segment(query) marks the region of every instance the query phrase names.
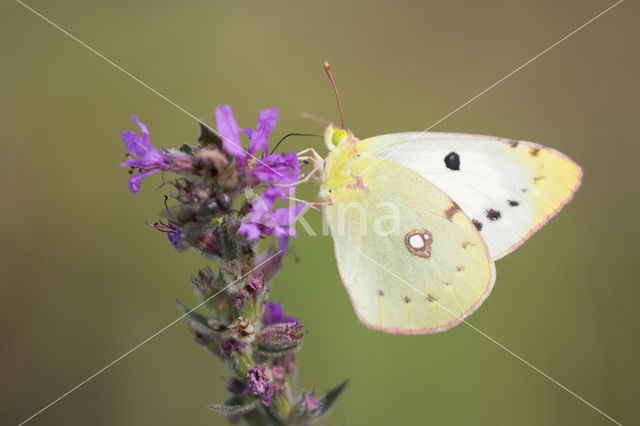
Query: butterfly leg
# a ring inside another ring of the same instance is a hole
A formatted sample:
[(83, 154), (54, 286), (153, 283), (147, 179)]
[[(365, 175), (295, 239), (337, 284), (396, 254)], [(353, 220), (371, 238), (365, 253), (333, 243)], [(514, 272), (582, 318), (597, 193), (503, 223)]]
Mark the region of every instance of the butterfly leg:
[(298, 199), (294, 197), (288, 197), (289, 200), (303, 203), (315, 210), (320, 211), (317, 207), (322, 206), (332, 206), (334, 201), (330, 200), (323, 202), (308, 202), (304, 200)]
[(324, 164), (324, 159), (312, 148), (308, 148), (296, 154), (300, 157), (304, 154), (309, 153), (313, 156), (313, 160), (312, 158), (308, 156), (302, 157), (303, 158), (316, 163), (320, 163)]
[[(297, 154), (300, 160), (309, 162), (313, 165), (313, 169), (309, 172), (304, 174), (297, 182), (291, 184), (279, 185), (277, 186), (283, 187), (287, 187), (296, 186), (300, 184), (304, 183), (308, 181), (324, 166), (325, 161), (313, 148), (309, 148), (302, 151)], [(310, 156), (300, 156), (306, 153), (310, 153)]]

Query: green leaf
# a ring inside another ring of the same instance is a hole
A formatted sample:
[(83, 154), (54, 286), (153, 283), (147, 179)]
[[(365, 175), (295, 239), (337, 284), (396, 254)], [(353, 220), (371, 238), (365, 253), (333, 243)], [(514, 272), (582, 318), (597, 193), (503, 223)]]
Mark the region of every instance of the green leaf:
[(186, 314), (186, 317), (192, 327), (198, 332), (208, 336), (212, 336), (217, 334), (215, 330), (209, 326), (207, 321), (207, 317), (197, 312), (190, 310), (187, 306), (183, 304), (177, 299), (175, 301), (181, 311)]
[(347, 379), (339, 385), (328, 392), (323, 399), (324, 399), (319, 415), (322, 416), (326, 415), (330, 410), (348, 384), (350, 379)]
[(192, 157), (193, 157), (193, 152), (191, 146), (185, 143), (186, 144), (181, 145), (179, 149), (182, 152)]
[(276, 348), (270, 347), (263, 345), (257, 345), (257, 352), (267, 357), (271, 358), (275, 358), (287, 355), (294, 352), (300, 348), (301, 344), (295, 344)]
[(211, 404), (206, 408), (224, 415), (238, 415), (246, 413), (256, 408), (260, 401), (259, 397), (244, 398), (238, 395), (234, 395), (226, 401), (221, 404)]
[(219, 136), (214, 133), (208, 126), (201, 122), (199, 123), (200, 129), (200, 135), (198, 141), (204, 146), (213, 145), (222, 150), (222, 141)]

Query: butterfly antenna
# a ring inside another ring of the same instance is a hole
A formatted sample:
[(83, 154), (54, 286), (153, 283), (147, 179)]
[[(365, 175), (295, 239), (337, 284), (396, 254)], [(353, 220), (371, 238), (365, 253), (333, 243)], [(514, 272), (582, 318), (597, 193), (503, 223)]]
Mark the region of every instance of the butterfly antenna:
[(332, 124), (331, 123), (331, 122), (327, 120), (321, 118), (309, 113), (304, 112), (300, 114), (301, 118), (305, 119), (319, 123), (326, 125)]
[(343, 114), (340, 97), (332, 74), (329, 63), (326, 60), (323, 65), (325, 71), (329, 78), (335, 93), (337, 100), (340, 114), (341, 122), (341, 128), (344, 129), (344, 123)]
[(293, 136), (310, 136), (323, 137), (323, 135), (314, 133), (289, 133), (281, 138), (271, 151), (271, 153), (275, 153), (275, 152), (280, 144), (287, 138)]

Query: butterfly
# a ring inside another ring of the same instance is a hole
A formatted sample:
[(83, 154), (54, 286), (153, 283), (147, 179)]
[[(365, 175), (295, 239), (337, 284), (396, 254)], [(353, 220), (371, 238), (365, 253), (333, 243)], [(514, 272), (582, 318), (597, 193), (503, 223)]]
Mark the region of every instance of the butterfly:
[(325, 213), (334, 243), (339, 272), (358, 318), (369, 328), (398, 334), (428, 334), (446, 330), (458, 324), (479, 307), (492, 290), (496, 278), (495, 261), (515, 250), (543, 226), (569, 202), (580, 185), (583, 170), (562, 153), (535, 143), (469, 134), (428, 132), (396, 133), (359, 140), (351, 132), (330, 124), (325, 131), (325, 142), (330, 152), (324, 161), (320, 196), (325, 200)]

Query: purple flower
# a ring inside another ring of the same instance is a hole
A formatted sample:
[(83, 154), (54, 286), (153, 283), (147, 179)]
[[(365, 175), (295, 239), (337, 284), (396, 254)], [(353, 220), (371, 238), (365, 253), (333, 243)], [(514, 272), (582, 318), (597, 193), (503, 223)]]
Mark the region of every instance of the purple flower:
[(265, 157), (255, 164), (251, 171), (252, 175), (262, 182), (273, 182), (282, 185), (286, 185), (294, 183), (298, 181), (300, 173), (300, 166), (298, 162), (297, 154), (293, 153), (285, 154), (272, 154)]
[(262, 395), (261, 401), (265, 406), (269, 406), (273, 397), (276, 387), (275, 385), (268, 385), (265, 391)]
[(310, 392), (307, 396), (305, 391), (302, 392), (302, 405), (306, 408), (307, 412), (312, 412), (319, 408), (320, 407), (320, 403), (319, 401), (315, 399), (315, 393), (316, 391), (315, 386)]
[(171, 245), (177, 249), (183, 248), (181, 239), (182, 233), (180, 229), (174, 226), (169, 223), (165, 223), (161, 220), (153, 224), (145, 223), (149, 226), (152, 227), (161, 232), (166, 233), (168, 238)]
[[(268, 139), (278, 119), (278, 113), (275, 108), (267, 109), (260, 112), (255, 130), (248, 128), (240, 129), (233, 115), (231, 107), (227, 105), (217, 106), (215, 113), (218, 133), (223, 137), (223, 148), (227, 153), (236, 157), (239, 165), (243, 166), (252, 163), (249, 173), (261, 182), (271, 182), (281, 184), (290, 184), (296, 182), (300, 174), (300, 168), (296, 153), (282, 154), (274, 154), (268, 155)], [(240, 140), (241, 131), (249, 137), (250, 142), (247, 150), (243, 149)], [(264, 151), (260, 159), (255, 154), (261, 149)], [(252, 158), (256, 162), (250, 162)]]
[(295, 317), (286, 317), (283, 311), (281, 302), (275, 303), (270, 301), (266, 301), (262, 318), (264, 325), (269, 325), (279, 323), (294, 323), (299, 320)]
[(250, 144), (249, 153), (253, 154), (260, 149), (263, 149), (265, 153), (268, 153), (268, 147), (267, 142), (270, 135), (278, 120), (278, 112), (276, 108), (272, 108), (270, 109), (266, 109), (260, 112), (258, 117), (256, 129), (254, 130), (247, 128), (243, 129), (243, 132), (249, 136)]
[(248, 218), (246, 223), (241, 224), (238, 232), (242, 235), (246, 236), (248, 240), (253, 241), (265, 234), (270, 234), (282, 239), (286, 239), (290, 236), (296, 236), (295, 229), (290, 226), (295, 220), (306, 204), (296, 204), (291, 206), (275, 209), (272, 213), (262, 205), (253, 208)]
[[(228, 105), (217, 106), (215, 111), (217, 128), (218, 132), (223, 138), (223, 148), (227, 153), (236, 157), (240, 165), (244, 165), (259, 149), (263, 149), (265, 154), (268, 152), (268, 147), (267, 142), (271, 132), (275, 126), (278, 118), (278, 113), (275, 108), (267, 109), (260, 112), (255, 130), (248, 128), (240, 129), (233, 115), (232, 108)], [(242, 148), (240, 140), (240, 130), (249, 137), (250, 142), (249, 147), (246, 151)]]
[(132, 172), (137, 169), (138, 173), (133, 174), (129, 180), (129, 187), (132, 193), (138, 193), (141, 181), (146, 177), (161, 170), (166, 169), (167, 163), (164, 155), (157, 150), (149, 141), (149, 132), (146, 126), (138, 120), (138, 118), (133, 114), (130, 119), (137, 124), (141, 128), (142, 137), (138, 135), (135, 131), (124, 131), (120, 133), (123, 142), (128, 150), (129, 154), (139, 158), (130, 158), (119, 165), (123, 167), (130, 167)]
[(171, 232), (167, 233), (168, 239), (169, 239), (170, 245), (176, 248), (181, 248), (181, 237), (182, 233), (179, 228), (173, 227), (175, 232)]
[(237, 157), (239, 162), (243, 162), (245, 157), (245, 153), (242, 148), (240, 143), (239, 134), (240, 129), (233, 115), (231, 107), (228, 105), (217, 106), (215, 111), (217, 130), (220, 135), (221, 134), (223, 147), (226, 152)]
[(259, 276), (252, 276), (249, 280), (247, 287), (247, 289), (250, 294), (254, 294), (258, 292), (263, 286), (262, 282), (262, 278)]
[(275, 389), (274, 385), (269, 383), (265, 375), (265, 369), (264, 365), (256, 365), (249, 368), (247, 373), (248, 381), (248, 393), (261, 396), (262, 402), (265, 406), (269, 406), (273, 397)]
[(276, 362), (271, 368), (271, 372), (274, 379), (279, 380), (283, 380), (285, 376), (285, 369), (281, 362), (277, 361)]
[(300, 203), (272, 210), (275, 200), (279, 198), (286, 200), (287, 194), (287, 190), (281, 187), (277, 187), (272, 185), (264, 191), (258, 199), (252, 203), (251, 211), (239, 228), (238, 233), (245, 236), (248, 240), (252, 241), (258, 239), (267, 233), (280, 239), (280, 249), (285, 253), (289, 236), (296, 236), (295, 229), (290, 226), (302, 211), (307, 204)]
[[(288, 247), (288, 238), (295, 235), (295, 231), (291, 226), (306, 204), (300, 204), (276, 209), (272, 211), (274, 203), (277, 198), (287, 201), (289, 196), (293, 195), (295, 187), (291, 186), (286, 187), (274, 185), (291, 185), (299, 180), (300, 170), (297, 154), (293, 153), (285, 154), (273, 154), (269, 155), (267, 141), (278, 119), (278, 113), (275, 108), (267, 109), (260, 112), (255, 130), (249, 128), (241, 129), (234, 118), (231, 107), (227, 105), (217, 106), (215, 113), (218, 132), (223, 138), (223, 148), (227, 153), (236, 157), (238, 165), (247, 173), (260, 183), (266, 183), (270, 185), (257, 200), (252, 203), (251, 211), (239, 228), (239, 234), (244, 236), (251, 241), (256, 240), (267, 234), (276, 236), (280, 242), (280, 249), (285, 253)], [(246, 151), (241, 147), (240, 136), (242, 130), (249, 138), (249, 146)], [(255, 155), (259, 150), (263, 151), (261, 158), (257, 159)]]
[(240, 353), (243, 347), (242, 343), (233, 338), (227, 338), (221, 342), (217, 351), (218, 354), (221, 354), (235, 352)]
[(233, 303), (235, 308), (238, 309), (242, 304), (244, 300), (245, 295), (245, 291), (243, 289), (239, 294), (233, 297)]

